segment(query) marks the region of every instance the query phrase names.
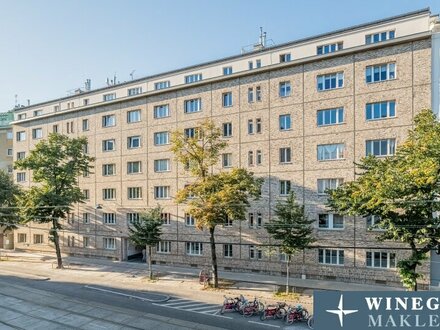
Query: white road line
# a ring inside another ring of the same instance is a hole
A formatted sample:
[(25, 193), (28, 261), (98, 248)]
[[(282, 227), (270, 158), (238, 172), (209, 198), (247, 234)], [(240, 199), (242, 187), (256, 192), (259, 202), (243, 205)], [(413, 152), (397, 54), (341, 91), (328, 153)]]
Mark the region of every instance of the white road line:
[(202, 303), (197, 303), (193, 304), (183, 305), (176, 306), (174, 307), (181, 309), (185, 309), (189, 307), (198, 306), (205, 305)]
[(150, 299), (138, 296), (127, 294), (119, 292), (91, 286), (85, 285), (84, 287), (92, 290), (103, 291), (101, 292), (111, 293), (116, 295), (125, 296), (125, 297), (137, 299), (143, 301), (155, 302), (157, 303), (161, 302), (165, 302), (169, 300), (169, 296), (165, 295), (162, 295), (167, 298), (160, 300)]
[(254, 321), (247, 321), (250, 323), (257, 324), (263, 326), (270, 327), (281, 328), (280, 326), (276, 325), (272, 325), (267, 323), (263, 323)]
[(218, 313), (220, 310), (221, 309), (216, 309), (212, 310), (204, 311), (199, 312), (202, 313), (206, 314), (207, 313), (211, 313), (215, 312), (214, 315)]
[(192, 310), (200, 310), (204, 309), (217, 307), (219, 311), (221, 308), (221, 306), (215, 305), (205, 305), (205, 306), (197, 308), (193, 308)]
[(172, 298), (168, 301), (173, 302), (184, 301), (188, 301), (188, 299), (180, 298), (176, 299)]
[(185, 300), (187, 301), (183, 301), (172, 303), (167, 303), (163, 305), (165, 306), (173, 306), (184, 305), (189, 303), (193, 303), (193, 301), (189, 300)]
[(153, 303), (152, 303), (153, 305), (158, 306), (169, 308), (176, 309), (188, 312), (196, 313), (205, 315), (209, 315), (213, 316), (218, 317), (229, 319), (234, 319), (231, 317), (221, 315), (213, 314), (209, 314), (202, 312), (197, 311), (189, 309), (190, 310), (186, 310), (180, 309), (179, 307), (169, 306), (165, 305), (167, 304)]

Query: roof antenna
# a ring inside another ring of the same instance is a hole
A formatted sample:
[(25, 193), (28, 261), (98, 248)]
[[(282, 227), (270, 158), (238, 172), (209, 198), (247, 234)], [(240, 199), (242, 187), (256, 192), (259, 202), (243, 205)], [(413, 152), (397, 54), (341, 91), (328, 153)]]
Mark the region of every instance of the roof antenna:
[(136, 70), (134, 70), (129, 74), (131, 78), (131, 80), (135, 79), (133, 77), (133, 75)]

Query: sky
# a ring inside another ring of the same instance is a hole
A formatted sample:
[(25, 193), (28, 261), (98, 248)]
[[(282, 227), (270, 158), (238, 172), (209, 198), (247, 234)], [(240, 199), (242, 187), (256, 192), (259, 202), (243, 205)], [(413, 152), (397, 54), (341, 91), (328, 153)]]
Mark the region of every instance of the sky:
[(428, 7), (433, 15), (440, 13), (440, 0), (246, 0), (43, 0), (0, 0), (0, 112), (8, 111), (14, 107), (17, 98), (18, 103), (26, 106), (28, 98), (32, 104), (52, 99), (67, 96), (70, 91), (83, 86), (86, 79), (91, 79), (93, 89), (105, 86), (106, 77), (112, 78), (116, 74), (118, 82), (128, 81), (133, 70), (134, 79), (240, 53), (242, 47), (258, 41), (260, 25), (267, 32), (268, 39), (278, 44)]

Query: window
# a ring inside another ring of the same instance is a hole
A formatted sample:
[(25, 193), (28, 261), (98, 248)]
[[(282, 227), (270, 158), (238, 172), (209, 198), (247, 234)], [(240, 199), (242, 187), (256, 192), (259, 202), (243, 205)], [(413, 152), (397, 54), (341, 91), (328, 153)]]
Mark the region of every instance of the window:
[(256, 153), (256, 165), (261, 165), (262, 163), (262, 152), (261, 150), (257, 150)]
[(75, 237), (73, 236), (68, 236), (67, 245), (69, 247), (74, 247), (75, 245)]
[(232, 258), (233, 256), (233, 245), (231, 244), (224, 244), (223, 247), (223, 256), (226, 258)]
[(116, 214), (114, 213), (103, 213), (103, 220), (104, 224), (116, 224)]
[(320, 126), (324, 126), (331, 125), (340, 124), (344, 122), (344, 108), (342, 107), (340, 108), (335, 108), (331, 109), (319, 110), (317, 112), (317, 125)]
[(249, 228), (250, 226), (251, 228), (255, 226), (255, 222), (254, 213), (248, 213)]
[(395, 253), (381, 252), (373, 251), (375, 252), (366, 252), (366, 265), (367, 267), (376, 268), (396, 268), (396, 257)]
[(279, 148), (279, 159), (281, 164), (287, 163), (291, 163), (291, 148), (289, 147)]
[(154, 133), (154, 144), (157, 145), (164, 145), (169, 144), (169, 132), (156, 132), (158, 133)]
[(289, 194), (291, 190), (291, 181), (289, 180), (280, 180), (279, 183), (279, 192), (280, 196), (285, 196), (289, 195)]
[(82, 131), (88, 131), (89, 129), (89, 120), (87, 119), (83, 119), (82, 122)]
[(233, 69), (232, 66), (228, 66), (230, 67), (224, 67), (223, 70), (223, 75), (229, 75), (233, 73)]
[(105, 102), (113, 100), (116, 98), (116, 93), (112, 93), (108, 94), (104, 94), (103, 97), (103, 101)]
[(291, 116), (290, 114), (286, 114), (284, 115), (280, 115), (279, 118), (279, 129), (283, 131), (286, 130), (290, 130), (291, 128)]
[(342, 215), (329, 213), (331, 214), (319, 214), (318, 217), (318, 227), (321, 229), (343, 229), (344, 227), (344, 219)]
[(83, 236), (83, 247), (86, 248), (90, 246), (89, 237), (85, 236)]
[(162, 224), (165, 225), (170, 225), (171, 223), (171, 214), (169, 213), (161, 213), (160, 216), (162, 220)]
[(325, 195), (327, 190), (330, 189), (335, 189), (339, 187), (343, 182), (343, 179), (341, 178), (332, 178), (328, 179), (318, 179), (317, 182), (317, 188), (318, 194), (323, 195)]
[(19, 233), (17, 239), (18, 243), (26, 243), (27, 241), (27, 234), (23, 233)]
[(59, 128), (58, 124), (56, 124), (52, 126), (52, 132), (54, 133), (58, 133), (59, 132)]
[(56, 112), (60, 110), (60, 106), (59, 105), (55, 105), (54, 108), (54, 112)]
[(223, 123), (223, 137), (231, 137), (232, 135), (232, 123)]
[(82, 213), (82, 220), (83, 224), (89, 224), (90, 222), (90, 214), (86, 212), (84, 213)]
[(260, 134), (261, 132), (262, 134), (262, 125), (261, 118), (256, 118), (256, 133)]
[(279, 96), (282, 97), (286, 97), (291, 95), (291, 86), (290, 81), (286, 81), (288, 82), (281, 82), (279, 85)]
[(131, 162), (127, 162), (127, 174), (134, 174), (141, 173), (141, 161), (129, 161)]
[(232, 153), (223, 153), (222, 156), (222, 166), (223, 168), (227, 168), (232, 167)]
[(75, 108), (74, 107), (74, 102), (68, 102), (67, 105), (67, 109)]
[(256, 68), (260, 68), (262, 64), (261, 65), (261, 61), (262, 60), (258, 59), (256, 61)]
[(340, 73), (337, 73), (322, 75), (317, 76), (317, 87), (318, 91), (330, 90), (344, 87), (344, 73), (342, 72), (338, 72)]
[(254, 102), (254, 92), (253, 88), (248, 88), (248, 103), (250, 103)]
[(164, 104), (162, 105), (154, 106), (154, 118), (158, 119), (159, 118), (163, 118), (168, 117), (170, 116), (169, 105), (170, 104)]
[(88, 189), (83, 189), (82, 191), (83, 199), (85, 200), (89, 200), (90, 198), (90, 190)]
[(140, 219), (140, 215), (141, 214), (133, 212), (135, 213), (127, 213), (127, 222), (130, 224), (139, 223)]
[(82, 174), (84, 178), (85, 177), (89, 177), (90, 173), (90, 171), (88, 168), (84, 170)]
[(66, 129), (68, 134), (73, 133), (74, 131), (74, 123), (73, 121), (71, 122), (67, 122), (66, 125)]
[(157, 82), (154, 84), (155, 88), (155, 90), (158, 90), (168, 88), (170, 87), (170, 81), (160, 81), (162, 82)]
[(127, 148), (130, 149), (139, 148), (141, 145), (141, 140), (140, 136), (131, 136), (127, 138)]
[(285, 53), (287, 54), (282, 54), (279, 56), (280, 60), (280, 63), (286, 62), (290, 62), (291, 60), (291, 54), (289, 53)]
[(102, 143), (103, 152), (104, 151), (111, 151), (115, 150), (115, 141), (114, 139), (110, 139), (108, 140), (104, 140)]
[(7, 151), (7, 156), (12, 156), (13, 155), (13, 151), (12, 148), (8, 148)]
[(103, 200), (112, 200), (116, 199), (116, 189), (114, 188), (106, 188), (102, 190), (103, 192)]
[(159, 241), (161, 242), (157, 242), (156, 248), (156, 252), (159, 253), (163, 254), (167, 254), (171, 253), (171, 242), (169, 241)]
[(41, 110), (35, 110), (33, 113), (33, 115), (34, 117), (39, 116), (43, 114), (43, 111)]
[(115, 238), (111, 238), (105, 237), (103, 239), (103, 245), (104, 249), (111, 250), (116, 250), (116, 242)]
[(190, 214), (189, 213), (185, 213), (185, 225), (188, 226), (193, 226), (191, 227), (195, 226), (195, 222), (196, 222), (194, 217)]
[(195, 99), (193, 99), (184, 101), (184, 111), (185, 113), (189, 113), (200, 112), (201, 110), (201, 99), (199, 98)]
[(132, 110), (127, 112), (127, 123), (141, 122), (141, 110)]
[(253, 260), (261, 260), (262, 258), (262, 249), (257, 248), (255, 245), (250, 245), (249, 248), (249, 258)]
[(7, 165), (7, 171), (9, 174), (13, 173), (13, 166), (11, 165)]
[(262, 227), (262, 213), (259, 212), (255, 214), (253, 213), (248, 213), (248, 217), (249, 225), (250, 228), (258, 228)]
[(34, 234), (33, 237), (33, 243), (36, 244), (43, 244), (43, 235), (41, 234)]
[(67, 223), (70, 224), (74, 224), (74, 213), (67, 213)]
[(106, 164), (102, 165), (102, 174), (103, 176), (107, 176), (116, 175), (116, 165), (114, 164)]
[(317, 148), (317, 154), (318, 152), (317, 158), (319, 161), (334, 160), (344, 159), (345, 155), (345, 144), (328, 144), (326, 145), (318, 145)]
[(24, 131), (19, 131), (21, 132), (16, 132), (16, 140), (19, 141), (25, 141), (26, 139), (26, 132)]
[(320, 264), (337, 265), (344, 265), (344, 250), (334, 249), (318, 249), (318, 261)]
[(233, 219), (232, 219), (228, 216), (226, 216), (226, 218), (223, 224), (223, 227), (232, 227), (233, 225)]
[(12, 140), (13, 138), (13, 132), (11, 131), (7, 131), (7, 140)]
[(249, 70), (252, 70), (254, 68), (253, 65), (253, 61), (248, 61), (248, 66)]
[(197, 242), (186, 242), (186, 254), (189, 255), (202, 255), (203, 253), (203, 243)]
[(366, 69), (366, 83), (370, 83), (383, 81), (395, 79), (396, 78), (395, 73), (395, 63), (390, 63), (386, 64), (371, 66), (367, 66)]
[(186, 138), (197, 138), (197, 139), (201, 137), (201, 130), (198, 128), (186, 128), (188, 129), (184, 129), (184, 134)]
[(17, 118), (19, 119), (17, 120), (21, 120), (26, 119), (26, 113), (21, 113), (23, 114), (18, 114)]
[(89, 99), (83, 99), (83, 106), (85, 106), (89, 105)]
[(367, 140), (366, 143), (366, 156), (372, 155), (377, 156), (389, 156), (394, 155), (395, 151), (395, 139), (380, 139), (376, 140)]
[(253, 151), (248, 151), (248, 164), (249, 166), (253, 166), (254, 164), (254, 155)]
[(395, 35), (395, 31), (385, 31), (383, 32), (376, 33), (374, 34), (370, 34), (365, 36), (365, 42), (366, 44), (370, 44), (388, 40), (390, 39), (394, 39)]
[(253, 119), (249, 119), (248, 122), (248, 126), (247, 124), (248, 130), (248, 134), (254, 134), (254, 126)]
[(136, 87), (132, 88), (129, 88), (127, 92), (128, 96), (132, 96), (137, 95), (142, 93), (142, 87)]
[(128, 199), (142, 199), (142, 188), (140, 187), (128, 187), (128, 191), (127, 196)]
[(170, 171), (170, 160), (168, 159), (157, 159), (159, 160), (154, 160), (154, 171), (157, 172), (165, 172)]
[(223, 107), (231, 107), (233, 105), (232, 98), (232, 92), (222, 93), (222, 103)]
[(166, 199), (170, 198), (170, 186), (155, 186), (154, 189), (154, 198), (157, 199)]
[(106, 115), (102, 117), (102, 127), (111, 127), (116, 125), (116, 120), (115, 115)]
[(42, 128), (35, 128), (37, 129), (32, 129), (32, 138), (35, 139), (41, 139), (43, 135)]
[(88, 154), (89, 153), (89, 149), (88, 146), (89, 146), (87, 142), (83, 145), (83, 152), (84, 154)]
[(196, 81), (201, 81), (202, 79), (202, 74), (200, 73), (196, 74), (194, 74), (186, 76), (185, 77), (185, 82), (186, 84), (191, 83), (198, 82)]
[(343, 42), (337, 42), (339, 43), (334, 43), (330, 44), (317, 46), (317, 55), (320, 55), (335, 52), (343, 49)]
[(380, 216), (376, 215), (369, 215), (366, 217), (366, 221), (367, 229), (372, 230), (382, 230), (382, 228), (379, 228), (378, 225), (379, 224), (381, 220)]
[(256, 101), (258, 101), (258, 102), (262, 100), (261, 92), (261, 88), (262, 87), (258, 86), (256, 88)]
[(26, 173), (24, 172), (18, 172), (16, 175), (16, 179), (17, 177), (16, 181), (19, 182), (25, 182), (26, 180)]
[(372, 103), (367, 103), (366, 106), (366, 119), (369, 120), (374, 120), (378, 119), (391, 118), (395, 117), (395, 102), (394, 100), (392, 101), (388, 101)]

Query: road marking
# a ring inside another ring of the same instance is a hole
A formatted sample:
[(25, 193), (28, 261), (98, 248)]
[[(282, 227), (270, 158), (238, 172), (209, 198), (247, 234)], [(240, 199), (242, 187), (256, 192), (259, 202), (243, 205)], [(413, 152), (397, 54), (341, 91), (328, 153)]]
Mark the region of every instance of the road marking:
[[(158, 306), (169, 308), (176, 309), (189, 312), (218, 317), (229, 319), (234, 319), (231, 317), (221, 315), (217, 315), (221, 309), (221, 305), (206, 305), (205, 303), (201, 302), (196, 303), (195, 301), (191, 301), (195, 304), (188, 305), (174, 304), (169, 304), (153, 303), (153, 305)], [(193, 306), (198, 306), (202, 304), (205, 304), (199, 308), (193, 308), (185, 309), (185, 307), (187, 308)], [(200, 310), (200, 309), (211, 308), (215, 308), (213, 307), (217, 307), (216, 309), (212, 309), (207, 311)], [(216, 312), (213, 315), (212, 312)]]
[(143, 301), (155, 302), (156, 303), (169, 301), (170, 297), (166, 295), (162, 295), (166, 297), (167, 298), (160, 300), (150, 299), (143, 297), (127, 294), (119, 292), (101, 288), (85, 285), (84, 287), (88, 289), (99, 291), (100, 291), (113, 294), (123, 296), (130, 298), (137, 299)]
[[(204, 305), (207, 306), (203, 303), (202, 303), (198, 302), (200, 303), (195, 303), (184, 305), (175, 306), (182, 309), (185, 309), (189, 307), (198, 306)], [(194, 310), (193, 308), (192, 310)]]
[(187, 300), (178, 302), (173, 302), (165, 304), (163, 305), (165, 306), (175, 306), (184, 305), (189, 303), (193, 303), (194, 302), (190, 300)]
[(248, 321), (249, 323), (258, 324), (258, 325), (270, 327), (281, 328), (281, 326), (268, 324), (269, 323), (264, 323), (253, 321)]
[[(197, 308), (192, 308), (192, 310), (200, 310), (204, 309), (217, 307), (219, 305), (205, 305), (205, 306)], [(219, 308), (218, 310), (220, 310)]]
[(212, 315), (215, 315), (221, 311), (218, 309), (213, 309), (215, 310), (201, 311), (201, 313), (209, 313), (216, 312)]

